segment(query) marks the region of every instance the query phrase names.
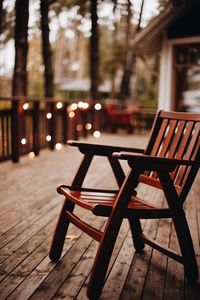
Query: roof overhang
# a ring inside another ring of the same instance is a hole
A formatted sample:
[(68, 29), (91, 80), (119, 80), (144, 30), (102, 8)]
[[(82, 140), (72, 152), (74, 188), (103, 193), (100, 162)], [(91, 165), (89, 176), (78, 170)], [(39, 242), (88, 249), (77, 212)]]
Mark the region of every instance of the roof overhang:
[(185, 2), (181, 2), (183, 3), (178, 6), (175, 6), (171, 1), (164, 10), (155, 18), (143, 29), (138, 33), (133, 41), (133, 48), (135, 53), (138, 54), (145, 54), (150, 55), (155, 53), (160, 47), (162, 39), (166, 30), (184, 11), (186, 7), (186, 6)]

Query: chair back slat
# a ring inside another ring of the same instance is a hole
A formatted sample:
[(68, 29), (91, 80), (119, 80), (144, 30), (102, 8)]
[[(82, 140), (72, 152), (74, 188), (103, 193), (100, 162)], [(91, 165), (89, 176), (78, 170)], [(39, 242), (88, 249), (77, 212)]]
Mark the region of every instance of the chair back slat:
[[(188, 160), (195, 160), (197, 153), (194, 153), (198, 150), (196, 146), (198, 146), (198, 142), (200, 129), (200, 123), (197, 123), (193, 131), (193, 133), (190, 137), (187, 149), (183, 157), (181, 158)], [(192, 167), (182, 166), (179, 169), (178, 175), (176, 180), (175, 183), (176, 184), (180, 186), (182, 185), (182, 182), (184, 182), (184, 178), (186, 175), (186, 179), (189, 175), (189, 173), (187, 176), (187, 170), (190, 170), (191, 168)]]
[(166, 118), (165, 121), (164, 119), (160, 128), (159, 135), (158, 134), (156, 141), (155, 139), (155, 143), (151, 152), (151, 155), (154, 156), (158, 155), (158, 153), (162, 143), (163, 143), (163, 138), (165, 134), (168, 124), (168, 120)]
[[(191, 171), (191, 167), (188, 167), (186, 171), (185, 170), (185, 175), (182, 182), (182, 186), (185, 188), (182, 190), (182, 196), (184, 200), (186, 196), (184, 196), (184, 194), (188, 195), (187, 194), (194, 179), (192, 177)], [(198, 139), (197, 145), (193, 154), (192, 159), (193, 160), (195, 160), (195, 157), (198, 157), (199, 160), (200, 154), (200, 139)], [(191, 184), (186, 184), (189, 180), (190, 178)], [(193, 172), (193, 176), (195, 179), (195, 172)], [(198, 168), (197, 166), (196, 170), (197, 168), (196, 172), (197, 174)]]
[[(157, 150), (157, 155), (161, 157), (166, 157), (171, 145), (171, 141), (174, 135), (174, 132), (176, 128), (177, 122), (176, 120), (171, 120), (173, 121), (165, 122), (165, 123), (164, 127), (165, 127), (165, 132), (163, 136), (163, 141), (160, 141), (160, 144), (158, 149)], [(157, 173), (155, 172), (153, 172), (151, 176), (153, 178), (157, 178)], [(153, 149), (151, 154), (154, 155), (153, 153), (154, 147)], [(168, 125), (166, 126), (165, 126), (166, 124)]]
[[(187, 151), (187, 147), (190, 136), (191, 136), (194, 124), (194, 122), (188, 121), (190, 122), (185, 122), (185, 127), (183, 132), (179, 139), (179, 145), (176, 152), (175, 152), (173, 157), (171, 158), (183, 159), (184, 157), (185, 152)], [(171, 177), (175, 180), (176, 177), (177, 179), (177, 175), (179, 172), (179, 168), (176, 168), (171, 175)], [(176, 184), (179, 185), (180, 185), (177, 180)]]
[[(157, 115), (156, 121), (155, 122), (150, 136), (150, 140), (145, 153), (152, 156), (156, 156), (169, 158), (191, 160), (200, 160), (200, 114), (196, 114), (175, 112), (168, 112), (160, 111)], [(196, 175), (198, 168), (194, 166), (183, 166), (183, 165), (176, 168), (170, 175), (180, 195), (182, 194), (186, 197), (190, 187)], [(156, 172), (152, 172), (150, 173), (145, 173), (145, 175), (141, 177), (141, 181), (154, 186), (160, 187), (158, 177)]]
[(183, 131), (185, 127), (185, 121), (181, 121), (177, 124), (176, 131), (177, 129), (175, 136), (174, 134), (173, 142), (169, 151), (169, 153), (168, 157), (170, 158), (174, 158), (175, 154), (180, 143), (180, 140), (183, 133)]

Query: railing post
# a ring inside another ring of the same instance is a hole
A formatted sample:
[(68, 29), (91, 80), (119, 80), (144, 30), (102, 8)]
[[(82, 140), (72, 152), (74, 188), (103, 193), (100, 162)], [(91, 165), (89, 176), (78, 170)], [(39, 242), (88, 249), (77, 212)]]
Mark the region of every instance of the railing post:
[(56, 120), (57, 122), (56, 113), (56, 106), (55, 102), (51, 102), (50, 104), (49, 102), (50, 111), (52, 115), (52, 118), (50, 120), (50, 132), (51, 140), (49, 146), (51, 150), (54, 150), (56, 142)]
[(12, 110), (11, 125), (11, 129), (12, 151), (12, 161), (15, 163), (19, 162), (19, 147), (20, 143), (19, 142), (20, 134), (19, 129), (20, 131), (19, 124), (19, 101), (17, 100), (13, 100), (12, 103)]
[(82, 130), (83, 137), (86, 138), (87, 136), (87, 130), (85, 126), (86, 126), (87, 120), (87, 111), (83, 110), (81, 112), (81, 116)]
[(39, 109), (39, 101), (34, 101), (33, 108), (33, 151), (37, 157), (39, 155), (40, 145), (40, 126)]
[(66, 144), (68, 137), (68, 119), (67, 110), (68, 104), (66, 103), (64, 103), (62, 113), (62, 140), (63, 144)]

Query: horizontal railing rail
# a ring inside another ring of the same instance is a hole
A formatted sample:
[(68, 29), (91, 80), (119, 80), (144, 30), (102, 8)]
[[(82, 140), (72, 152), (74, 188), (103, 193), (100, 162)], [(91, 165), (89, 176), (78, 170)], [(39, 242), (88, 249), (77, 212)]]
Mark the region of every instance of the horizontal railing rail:
[[(108, 114), (106, 112), (106, 105), (102, 102), (87, 100), (74, 100), (71, 104), (64, 100), (61, 101), (53, 98), (31, 98), (22, 96), (20, 97), (0, 97), (0, 162), (10, 159), (14, 162), (18, 162), (21, 155), (28, 154), (33, 157), (39, 155), (40, 150), (45, 148), (56, 149), (61, 148), (61, 145), (66, 143), (68, 139), (78, 139), (81, 137), (87, 137), (87, 135), (92, 134), (96, 137), (99, 137), (102, 131), (108, 131), (110, 127), (110, 122)], [(144, 126), (144, 120), (141, 111), (134, 117), (138, 127)], [(151, 113), (147, 116), (150, 117), (150, 124), (153, 117), (153, 112), (151, 119)]]

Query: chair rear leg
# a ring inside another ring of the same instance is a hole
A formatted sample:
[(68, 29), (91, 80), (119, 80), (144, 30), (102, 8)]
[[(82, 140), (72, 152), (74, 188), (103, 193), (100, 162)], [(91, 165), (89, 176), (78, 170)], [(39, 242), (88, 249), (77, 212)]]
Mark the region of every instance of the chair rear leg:
[(129, 223), (132, 235), (133, 241), (134, 246), (137, 252), (142, 252), (145, 246), (145, 243), (141, 240), (139, 236), (142, 232), (142, 228), (141, 226), (140, 219), (136, 217), (129, 217)]
[(198, 278), (199, 277), (198, 270), (195, 253), (191, 236), (187, 221), (185, 215), (184, 211), (182, 209), (182, 211), (178, 213), (178, 216), (173, 218), (175, 228), (180, 247), (180, 248), (184, 262), (185, 272), (186, 277), (188, 282), (191, 283), (195, 282)]
[(65, 235), (66, 236), (69, 224), (69, 222), (64, 214), (64, 211), (67, 210), (72, 212), (74, 208), (74, 204), (69, 201), (66, 198), (65, 200), (59, 216), (57, 224), (55, 230), (51, 246), (49, 254), (50, 259), (55, 262), (59, 260), (61, 256), (65, 239)]

